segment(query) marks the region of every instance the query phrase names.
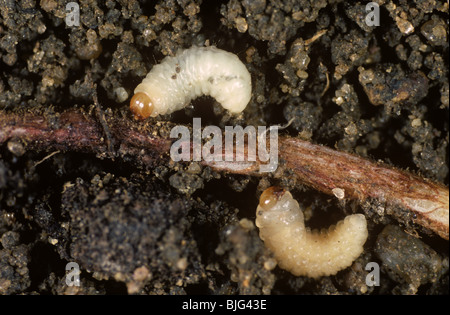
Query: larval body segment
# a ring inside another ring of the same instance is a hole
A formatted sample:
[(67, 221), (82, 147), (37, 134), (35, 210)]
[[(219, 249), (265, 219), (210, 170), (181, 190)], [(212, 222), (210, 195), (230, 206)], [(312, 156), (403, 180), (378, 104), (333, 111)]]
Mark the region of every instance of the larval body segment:
[(212, 46), (210, 47), (194, 47), (180, 51), (174, 56), (166, 57), (161, 63), (154, 66), (141, 83), (136, 88), (134, 93), (143, 92), (149, 96), (154, 107), (151, 117), (163, 114), (169, 114), (188, 105), (191, 100), (202, 95), (209, 95), (213, 97), (226, 109), (233, 113), (241, 113), (251, 99), (251, 77), (245, 66), (236, 55)]

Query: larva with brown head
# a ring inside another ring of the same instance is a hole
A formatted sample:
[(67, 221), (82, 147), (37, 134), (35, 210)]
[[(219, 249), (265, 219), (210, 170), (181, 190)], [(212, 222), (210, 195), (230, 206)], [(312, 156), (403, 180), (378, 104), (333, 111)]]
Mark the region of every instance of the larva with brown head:
[(363, 246), (368, 236), (367, 225), (364, 215), (360, 214), (349, 215), (343, 220), (332, 226), (328, 230), (312, 231), (305, 226), (303, 214), (298, 203), (289, 192), (277, 187), (270, 187), (262, 193), (256, 212), (256, 223), (260, 231), (260, 237), (266, 245), (274, 254), (279, 266), (295, 275), (316, 278), (335, 274), (339, 271), (350, 266), (355, 259), (363, 252)]
[(181, 50), (174, 56), (165, 57), (160, 64), (155, 65), (143, 80), (135, 89), (130, 104), (130, 109), (136, 118), (143, 119), (165, 114), (169, 114), (181, 109), (189, 104), (191, 100), (202, 95), (208, 95), (213, 97), (226, 109), (235, 114), (242, 112), (250, 101), (251, 95), (251, 77), (247, 69), (237, 56), (229, 52), (211, 46), (209, 47), (193, 47), (185, 50)]

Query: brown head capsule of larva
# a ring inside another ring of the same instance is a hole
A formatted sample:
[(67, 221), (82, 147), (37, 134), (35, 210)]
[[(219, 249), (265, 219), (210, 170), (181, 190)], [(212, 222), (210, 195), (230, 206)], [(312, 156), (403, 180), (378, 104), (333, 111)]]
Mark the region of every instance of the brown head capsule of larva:
[(264, 210), (267, 210), (273, 207), (278, 200), (284, 195), (285, 191), (283, 188), (277, 186), (273, 186), (268, 188), (262, 193), (260, 197), (259, 204)]
[(135, 119), (144, 119), (149, 118), (153, 111), (153, 104), (150, 98), (147, 94), (142, 92), (137, 92), (139, 93), (134, 94), (130, 102), (130, 109), (134, 115)]

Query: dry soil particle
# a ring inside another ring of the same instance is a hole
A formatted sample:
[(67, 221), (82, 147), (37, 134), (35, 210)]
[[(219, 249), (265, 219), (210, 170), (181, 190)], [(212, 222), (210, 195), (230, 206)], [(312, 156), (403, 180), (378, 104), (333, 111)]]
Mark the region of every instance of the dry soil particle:
[(247, 219), (242, 219), (239, 224), (231, 225), (221, 233), (221, 242), (214, 252), (222, 258), (222, 260), (231, 271), (230, 280), (238, 284), (238, 289), (236, 293), (243, 294), (270, 294), (275, 282), (275, 277), (272, 271), (276, 267), (276, 262), (269, 251), (262, 245), (253, 222)]
[[(440, 280), (443, 275), (448, 274), (448, 258), (442, 258), (430, 247), (418, 239), (403, 232), (400, 227), (388, 224), (378, 236), (375, 247), (375, 252), (382, 263), (381, 268), (394, 282), (401, 282), (398, 286), (393, 289), (393, 292), (399, 294), (416, 294), (420, 286), (427, 283), (434, 283)], [(380, 281), (387, 280), (384, 277)]]
[(4, 295), (9, 294), (17, 294), (27, 289), (31, 283), (29, 273), (28, 265), (30, 261), (30, 247), (20, 243), (20, 235), (16, 232), (10, 231), (3, 234), (1, 238), (1, 244), (4, 249), (0, 249), (0, 294)]
[(332, 42), (331, 50), (333, 63), (336, 65), (334, 76), (338, 80), (342, 78), (347, 72), (360, 65), (367, 59), (369, 52), (369, 39), (371, 38), (355, 29), (344, 35), (339, 35)]
[(370, 101), (374, 105), (386, 105), (386, 110), (400, 114), (400, 105), (416, 104), (422, 100), (427, 94), (428, 90), (428, 80), (424, 74), (420, 71), (416, 72), (405, 73), (398, 65), (388, 64), (381, 64), (375, 69), (366, 70), (362, 67), (359, 68), (359, 80), (365, 91)]
[(314, 21), (317, 17), (320, 9), (326, 6), (326, 1), (293, 1), (289, 0), (280, 2), (278, 1), (273, 2), (262, 0), (253, 1), (247, 0), (240, 2), (236, 0), (232, 0), (226, 5), (222, 5), (221, 9), (221, 13), (225, 18), (221, 21), (229, 27), (235, 27), (240, 32), (245, 33), (248, 28), (248, 33), (257, 40), (268, 41), (268, 52), (272, 54), (284, 54), (286, 50), (286, 43), (294, 37), (300, 27), (304, 26), (305, 23)]
[[(104, 177), (96, 176), (88, 183), (80, 179), (65, 184), (62, 196), (63, 207), (62, 214), (70, 217), (70, 234), (73, 241), (70, 245), (70, 255), (80, 262), (83, 268), (102, 274), (107, 277), (113, 276), (130, 280), (135, 269), (144, 266), (148, 268), (155, 276), (162, 274), (172, 274), (175, 278), (177, 273), (181, 272), (177, 266), (178, 260), (197, 257), (191, 244), (182, 245), (184, 236), (190, 225), (183, 219), (187, 213), (186, 200), (170, 195), (168, 191), (164, 191), (161, 185), (157, 190), (154, 184), (139, 178), (128, 180), (124, 178), (115, 178), (108, 174)], [(197, 264), (191, 261), (187, 272), (194, 273), (199, 273), (191, 268)]]

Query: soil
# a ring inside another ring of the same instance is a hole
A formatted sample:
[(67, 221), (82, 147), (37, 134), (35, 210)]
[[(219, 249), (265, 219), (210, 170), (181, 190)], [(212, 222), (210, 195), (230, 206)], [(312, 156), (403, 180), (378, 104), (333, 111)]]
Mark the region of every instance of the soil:
[[(0, 11), (0, 110), (13, 113), (38, 109), (50, 117), (73, 107), (85, 109), (87, 115), (96, 115), (90, 109), (93, 104), (104, 113), (133, 119), (127, 107), (134, 89), (155, 63), (183, 48), (208, 44), (237, 54), (251, 72), (253, 89), (251, 101), (241, 117), (230, 116), (212, 97), (200, 97), (184, 110), (144, 122), (157, 125), (158, 120), (190, 125), (193, 117), (201, 117), (203, 126), (249, 125), (262, 126), (291, 123), (282, 133), (394, 165), (448, 186), (449, 100), (448, 62), (449, 58), (449, 18), (447, 1), (379, 1), (380, 26), (369, 26), (366, 22), (366, 2), (290, 0), (273, 1), (259, 0), (202, 1), (196, 0), (137, 1), (131, 0), (79, 0), (80, 26), (70, 26), (66, 19), (66, 1), (44, 0), (1, 1)], [(253, 223), (259, 195), (269, 185), (282, 184), (270, 176), (254, 177), (215, 172), (194, 162), (189, 164), (165, 163), (146, 170), (126, 159), (106, 159), (88, 152), (50, 151), (46, 148), (29, 150), (26, 143), (12, 140), (0, 145), (0, 294), (426, 294), (448, 294), (448, 242), (436, 236), (421, 233), (414, 237), (394, 220), (377, 217), (376, 212), (353, 202), (343, 202), (298, 184), (288, 187), (306, 210), (307, 225), (316, 228), (329, 226), (352, 212), (369, 212), (369, 236), (364, 252), (353, 265), (334, 276), (317, 279), (298, 277), (278, 268), (272, 255), (264, 246)], [(374, 261), (381, 266), (380, 286), (367, 286), (365, 265)], [(66, 264), (76, 262), (81, 269), (80, 286), (66, 286)], [(162, 126), (160, 134), (169, 134)], [(113, 150), (121, 144), (112, 143)]]

